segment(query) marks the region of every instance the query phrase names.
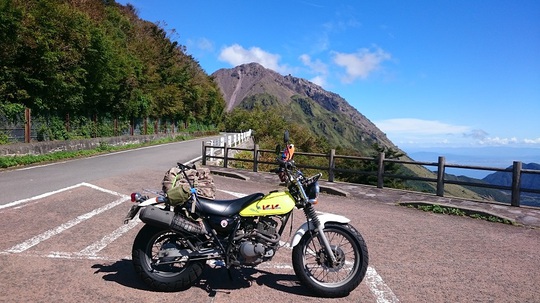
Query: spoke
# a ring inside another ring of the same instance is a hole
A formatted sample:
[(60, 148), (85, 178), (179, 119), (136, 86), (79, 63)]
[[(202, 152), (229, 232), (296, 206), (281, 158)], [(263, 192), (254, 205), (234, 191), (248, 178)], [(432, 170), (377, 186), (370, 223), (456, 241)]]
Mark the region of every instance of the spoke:
[(358, 261), (357, 258), (358, 256), (354, 246), (348, 238), (339, 231), (328, 231), (325, 235), (331, 246), (338, 262), (335, 266), (329, 263), (326, 257), (319, 255), (325, 250), (318, 236), (313, 235), (311, 239), (307, 244), (305, 249), (304, 262), (305, 269), (313, 279), (322, 283), (328, 283), (330, 284), (343, 282), (350, 277)]

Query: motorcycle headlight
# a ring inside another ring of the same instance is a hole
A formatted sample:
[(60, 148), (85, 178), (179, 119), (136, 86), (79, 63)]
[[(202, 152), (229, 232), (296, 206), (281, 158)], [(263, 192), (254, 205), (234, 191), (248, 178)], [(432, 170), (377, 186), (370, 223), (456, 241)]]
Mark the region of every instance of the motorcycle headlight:
[(310, 184), (304, 189), (308, 198), (308, 202), (313, 204), (317, 204), (318, 200), (317, 201), (320, 190), (320, 188), (318, 182), (314, 182)]

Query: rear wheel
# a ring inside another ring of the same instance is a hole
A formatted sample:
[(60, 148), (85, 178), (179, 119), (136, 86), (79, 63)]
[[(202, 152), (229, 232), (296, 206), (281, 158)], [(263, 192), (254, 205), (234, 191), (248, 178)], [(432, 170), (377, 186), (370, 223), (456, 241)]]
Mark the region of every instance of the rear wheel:
[(177, 257), (159, 257), (159, 253), (168, 250), (178, 250), (187, 248), (183, 243), (182, 238), (177, 234), (169, 230), (147, 225), (145, 225), (139, 232), (134, 242), (132, 250), (132, 260), (136, 271), (146, 284), (155, 289), (162, 291), (172, 291), (185, 290), (194, 284), (200, 277), (204, 267), (204, 263), (200, 261), (191, 261)]
[(333, 253), (337, 262), (332, 262), (328, 256), (322, 243), (318, 237), (317, 232), (311, 231), (306, 232), (298, 244), (293, 249), (293, 254), (292, 258), (294, 271), (301, 282), (312, 291), (321, 296), (326, 297), (342, 297), (346, 296), (359, 285), (366, 273), (368, 264), (368, 254), (367, 247), (364, 240), (358, 231), (348, 224), (327, 223), (324, 229), (324, 233), (329, 242)]

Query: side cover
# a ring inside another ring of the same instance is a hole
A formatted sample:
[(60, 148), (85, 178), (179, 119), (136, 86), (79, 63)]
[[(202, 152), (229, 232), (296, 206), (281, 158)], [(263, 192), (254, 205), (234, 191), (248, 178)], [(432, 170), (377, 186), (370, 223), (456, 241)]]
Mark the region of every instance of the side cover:
[(295, 202), (292, 196), (287, 192), (272, 192), (261, 199), (249, 205), (240, 211), (240, 216), (245, 217), (263, 216), (274, 215), (280, 215), (288, 213), (293, 210), (295, 206)]

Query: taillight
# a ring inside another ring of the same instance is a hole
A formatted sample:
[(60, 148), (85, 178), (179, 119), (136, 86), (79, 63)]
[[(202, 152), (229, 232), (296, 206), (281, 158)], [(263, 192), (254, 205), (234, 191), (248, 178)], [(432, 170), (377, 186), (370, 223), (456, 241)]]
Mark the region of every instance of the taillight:
[(141, 194), (139, 193), (131, 193), (131, 202), (139, 202), (137, 201), (141, 198)]

